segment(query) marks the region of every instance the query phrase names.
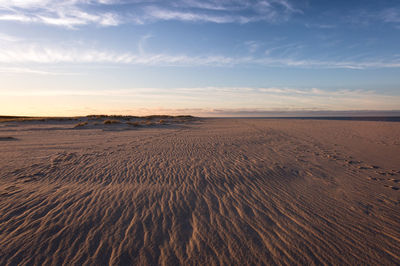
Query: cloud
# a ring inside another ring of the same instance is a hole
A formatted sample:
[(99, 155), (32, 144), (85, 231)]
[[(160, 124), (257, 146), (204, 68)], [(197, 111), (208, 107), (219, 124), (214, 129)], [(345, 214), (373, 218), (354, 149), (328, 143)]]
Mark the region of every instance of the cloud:
[(68, 1), (48, 0), (0, 0), (0, 20), (5, 21), (14, 21), (26, 23), (38, 23), (55, 26), (59, 26), (73, 29), (85, 25), (93, 24), (103, 26), (115, 26), (124, 23), (132, 23), (141, 24), (165, 20), (172, 20), (196, 22), (227, 23), (247, 23), (257, 21), (262, 21), (275, 22), (287, 20), (291, 14), (302, 11), (295, 9), (287, 0), (255, 0), (249, 1), (227, 0), (216, 1), (184, 0), (162, 1), (151, 1), (139, 0), (135, 1), (103, 0), (72, 0)]
[(20, 14), (0, 14), (0, 21), (9, 21), (26, 22), (36, 22), (37, 20), (36, 18)]
[[(143, 88), (96, 90), (0, 90), (0, 98), (7, 102), (22, 102), (29, 100), (32, 104), (32, 97), (43, 99), (50, 97), (53, 104), (77, 103), (73, 108), (84, 108), (97, 109), (99, 113), (130, 114), (147, 113), (182, 113), (206, 116), (290, 116), (335, 115), (354, 115), (361, 110), (400, 110), (400, 95), (383, 95), (369, 90), (324, 90), (316, 88), (303, 89), (299, 88), (286, 88), (218, 87), (199, 87), (197, 88)], [(333, 111), (346, 110), (354, 112), (334, 112)], [(364, 115), (377, 115), (371, 113), (363, 112)], [(131, 106), (137, 106), (133, 110)], [(78, 115), (85, 114), (77, 112)]]
[(76, 26), (89, 24), (90, 23), (98, 24), (102, 26), (115, 26), (119, 24), (117, 16), (113, 14), (109, 13), (103, 13), (100, 15), (96, 14), (96, 15), (84, 12), (78, 11), (73, 11), (68, 13), (68, 15), (63, 14), (57, 17), (43, 16), (38, 16), (36, 19), (42, 23), (51, 25), (60, 26), (70, 27), (72, 28)]
[(254, 53), (255, 52), (260, 48), (261, 44), (259, 42), (255, 41), (247, 41), (243, 44), (247, 47), (247, 49), (250, 53)]
[(336, 25), (328, 24), (323, 24), (311, 23), (307, 23), (304, 25), (308, 28), (312, 28), (325, 29), (333, 29), (337, 27)]
[(269, 110), (260, 108), (256, 109), (248, 108), (245, 109), (241, 108), (232, 108), (228, 109), (188, 109), (174, 110), (174, 112), (180, 113), (197, 114), (202, 116), (211, 117), (354, 117), (361, 116), (359, 117), (372, 116), (400, 116), (400, 111), (392, 110), (383, 111), (381, 110), (347, 110), (345, 111), (321, 110), (309, 108), (291, 108), (293, 109), (282, 108), (274, 110)]
[(148, 35), (143, 37), (143, 42), (139, 46), (139, 53), (125, 52), (119, 52), (107, 50), (89, 49), (81, 47), (77, 48), (59, 47), (47, 47), (39, 45), (16, 44), (8, 45), (0, 42), (0, 63), (7, 64), (25, 64), (29, 63), (42, 64), (55, 64), (59, 63), (70, 64), (98, 64), (105, 63), (109, 64), (130, 65), (165, 66), (212, 66), (217, 67), (252, 66), (281, 67), (306, 68), (356, 69), (381, 68), (400, 68), (400, 58), (387, 59), (383, 58), (372, 61), (329, 61), (302, 59), (287, 57), (275, 57), (267, 55), (264, 57), (249, 56), (239, 57), (220, 55), (197, 55), (195, 56), (183, 54), (163, 54), (145, 53), (143, 47), (145, 40), (152, 36)]
[(286, 43), (280, 44), (273, 46), (267, 48), (264, 53), (269, 56), (275, 54), (277, 54), (281, 57), (292, 57), (298, 54), (301, 50), (305, 48), (304, 44), (297, 42), (293, 42), (295, 43)]
[(227, 23), (235, 22), (235, 20), (240, 20), (240, 17), (235, 17), (224, 15), (214, 15), (197, 13), (193, 12), (183, 11), (179, 11), (157, 8), (159, 7), (151, 7), (147, 8), (146, 17), (148, 20), (178, 20), (182, 21), (201, 22)]
[[(194, 95), (248, 95), (257, 95), (261, 96), (265, 95), (306, 97), (318, 97), (341, 98), (366, 97), (377, 96), (373, 90), (348, 90), (344, 89), (338, 90), (324, 90), (317, 88), (305, 88), (271, 87), (214, 87), (192, 87), (170, 88), (143, 88), (121, 89), (99, 90), (36, 90), (28, 92), (4, 91), (0, 93), (1, 95), (14, 96), (22, 96), (26, 95), (37, 96), (47, 95), (64, 96), (68, 95), (89, 96), (120, 96), (155, 95), (162, 96), (167, 90), (170, 94), (179, 95), (185, 95), (189, 94)], [(378, 95), (385, 98), (387, 96)]]
[(153, 35), (149, 34), (145, 34), (147, 35), (142, 36), (139, 41), (138, 44), (138, 48), (139, 54), (143, 55), (144, 53), (145, 55), (145, 47), (148, 39), (149, 39), (153, 37)]
[(55, 72), (42, 70), (29, 68), (23, 67), (0, 67), (0, 73), (13, 74), (25, 74), (44, 75), (78, 75), (78, 73), (73, 73)]
[(21, 38), (9, 35), (2, 33), (0, 33), (0, 42), (17, 42), (21, 41)]
[(91, 7), (97, 7), (107, 5), (113, 3), (112, 1), (105, 1), (75, 0), (67, 1), (45, 0), (0, 0), (0, 21), (14, 21), (26, 23), (38, 23), (69, 28), (72, 29), (83, 25), (94, 24), (102, 26), (114, 26), (120, 24), (119, 18), (117, 14), (99, 9), (96, 11), (91, 11)]
[(357, 10), (352, 12), (348, 20), (353, 23), (362, 25), (367, 26), (374, 24), (378, 22), (382, 23), (391, 24), (395, 26), (396, 28), (400, 26), (400, 7), (395, 6), (393, 7), (384, 8), (373, 10)]
[(172, 1), (168, 6), (158, 5), (153, 5), (145, 8), (145, 20), (174, 20), (198, 22), (229, 23), (240, 23), (242, 24), (259, 21), (275, 22), (287, 20), (292, 14), (301, 11), (294, 8), (288, 1), (282, 0), (267, 0), (245, 1), (230, 0), (214, 1), (183, 0), (179, 1)]
[(384, 22), (391, 23), (400, 23), (400, 9), (398, 8), (389, 8), (382, 11), (381, 11), (379, 16)]

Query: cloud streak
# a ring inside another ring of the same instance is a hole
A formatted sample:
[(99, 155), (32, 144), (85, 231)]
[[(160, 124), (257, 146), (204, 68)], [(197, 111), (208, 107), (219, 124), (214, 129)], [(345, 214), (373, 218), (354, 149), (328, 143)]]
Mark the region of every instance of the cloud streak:
[(0, 21), (13, 21), (25, 23), (37, 23), (64, 27), (72, 29), (83, 25), (94, 24), (102, 26), (115, 26), (120, 24), (119, 18), (116, 13), (105, 11), (107, 10), (89, 11), (89, 7), (95, 7), (110, 4), (111, 2), (96, 0), (98, 1), (80, 0), (63, 1), (49, 0), (0, 0)]
[(368, 26), (378, 22), (387, 24), (391, 24), (395, 26), (399, 27), (400, 23), (400, 6), (395, 6), (376, 10), (366, 10), (364, 9), (353, 11), (348, 19), (351, 23), (360, 24), (366, 26)]
[[(366, 110), (400, 110), (400, 96), (381, 95), (374, 91), (360, 90), (323, 90), (315, 88), (306, 89), (273, 87), (269, 88), (233, 87), (200, 87), (196, 88), (146, 88), (98, 90), (16, 90), (12, 91), (0, 90), (0, 95), (5, 104), (12, 102), (23, 102), (28, 99), (32, 103), (32, 97), (45, 98), (50, 97), (55, 105), (58, 100), (61, 105), (66, 98), (69, 104), (77, 103), (70, 108), (83, 108), (82, 104), (88, 105), (83, 107), (93, 110), (102, 106), (97, 112), (128, 114), (148, 113), (184, 113), (207, 116), (268, 116), (281, 115), (292, 116), (296, 113), (304, 116), (313, 112), (328, 115), (328, 111), (351, 110), (355, 111)], [(113, 99), (111, 104), (109, 98)], [(132, 106), (137, 106), (133, 110)]]
[(291, 14), (302, 11), (294, 9), (291, 4), (285, 0), (253, 1), (236, 1), (232, 0), (218, 1), (207, 1), (183, 0), (173, 2), (168, 6), (150, 6), (145, 8), (145, 15), (144, 19), (153, 20), (175, 20), (197, 22), (230, 23), (238, 23), (242, 24), (259, 21), (277, 22), (287, 20)]
[(140, 53), (124, 52), (118, 52), (105, 50), (78, 48), (46, 47), (35, 45), (27, 45), (23, 44), (19, 45), (12, 43), (12, 45), (0, 43), (0, 63), (7, 64), (24, 64), (28, 63), (41, 64), (56, 64), (60, 63), (69, 64), (100, 64), (105, 63), (109, 64), (126, 65), (165, 66), (211, 66), (220, 67), (251, 66), (282, 67), (307, 68), (357, 69), (380, 68), (400, 68), (400, 59), (396, 58), (389, 60), (384, 58), (373, 61), (336, 61), (332, 60), (328, 61), (282, 57), (274, 57), (270, 56), (260, 57), (251, 56), (237, 57), (221, 55), (210, 55), (194, 56), (182, 54), (173, 55), (165, 54), (144, 53), (142, 46)]
[[(101, 26), (116, 26), (125, 23), (143, 24), (158, 21), (175, 20), (179, 21), (221, 23), (248, 23), (256, 21), (260, 21), (275, 22), (287, 20), (291, 14), (302, 11), (295, 9), (287, 0), (259, 0), (247, 1), (229, 0), (213, 1), (185, 0), (163, 1), (151, 1), (139, 0), (135, 1), (103, 0), (72, 0), (68, 1), (48, 0), (0, 0), (0, 21), (10, 21), (28, 23), (37, 23), (55, 26), (59, 26), (73, 29), (85, 25), (93, 24)], [(114, 11), (123, 6), (123, 11)]]
[(390, 8), (386, 9), (381, 12), (380, 11), (379, 17), (385, 22), (389, 23), (393, 23), (400, 24), (400, 8)]
[(80, 75), (77, 73), (55, 72), (51, 71), (47, 71), (38, 69), (23, 67), (0, 67), (0, 73), (11, 74), (24, 74), (43, 75), (47, 75), (45, 76), (52, 75), (58, 75), (56, 76), (63, 75)]

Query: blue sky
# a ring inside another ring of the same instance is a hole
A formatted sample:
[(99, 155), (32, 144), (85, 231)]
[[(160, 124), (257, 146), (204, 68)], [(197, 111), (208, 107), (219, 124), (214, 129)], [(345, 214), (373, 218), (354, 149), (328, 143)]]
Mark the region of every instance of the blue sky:
[(6, 115), (81, 115), (93, 113), (143, 114), (154, 113), (190, 113), (196, 115), (231, 114), (276, 111), (333, 110), (400, 110), (400, 1), (255, 0), (251, 1), (224, 0), (216, 1), (183, 0), (165, 1), (117, 0), (77, 0), (65, 1), (43, 0), (0, 0), (0, 113)]

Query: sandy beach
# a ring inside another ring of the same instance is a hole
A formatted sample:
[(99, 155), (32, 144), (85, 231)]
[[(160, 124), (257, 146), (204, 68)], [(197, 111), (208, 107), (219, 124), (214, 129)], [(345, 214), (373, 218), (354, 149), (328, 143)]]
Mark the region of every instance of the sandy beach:
[(400, 122), (266, 119), (199, 119), (183, 123), (166, 122), (162, 125), (134, 127), (117, 124), (92, 126), (86, 125), (76, 127), (76, 122), (37, 121), (0, 123), (0, 265), (306, 265), (400, 265)]

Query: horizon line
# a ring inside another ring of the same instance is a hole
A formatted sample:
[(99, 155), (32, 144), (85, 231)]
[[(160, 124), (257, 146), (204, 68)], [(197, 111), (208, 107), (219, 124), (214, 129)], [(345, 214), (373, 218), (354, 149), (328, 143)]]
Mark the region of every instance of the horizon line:
[(400, 117), (400, 110), (302, 110), (294, 111), (286, 110), (282, 111), (252, 110), (231, 110), (215, 109), (210, 111), (203, 111), (204, 115), (197, 115), (184, 112), (181, 113), (177, 112), (173, 114), (167, 112), (163, 114), (158, 113), (145, 115), (101, 113), (97, 114), (92, 113), (80, 115), (18, 115), (10, 114), (0, 115), (0, 118), (77, 118), (95, 116), (137, 117), (156, 116), (192, 116), (200, 118), (281, 118), (291, 118), (336, 117)]

